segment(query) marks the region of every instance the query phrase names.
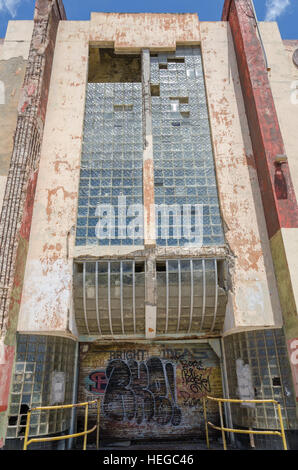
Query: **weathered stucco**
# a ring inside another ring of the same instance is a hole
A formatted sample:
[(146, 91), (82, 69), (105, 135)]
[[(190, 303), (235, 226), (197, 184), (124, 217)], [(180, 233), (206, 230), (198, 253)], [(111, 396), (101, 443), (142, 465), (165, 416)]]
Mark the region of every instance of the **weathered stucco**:
[(128, 51), (140, 53), (141, 49), (149, 49), (153, 51), (166, 51), (175, 50), (176, 45), (194, 45), (200, 42), (199, 20), (197, 14), (170, 14), (138, 13), (134, 14), (124, 13), (96, 13), (91, 13), (90, 30), (90, 43), (102, 46), (110, 46), (115, 48), (115, 51), (122, 52)]
[[(298, 109), (298, 70), (293, 61), (293, 53), (298, 47), (298, 41), (282, 41), (277, 23), (260, 23), (261, 31), (270, 68), (269, 78), (284, 142), (287, 157), (294, 188), (297, 198), (298, 192), (298, 170), (297, 147)], [(287, 337), (293, 339), (298, 337), (298, 266), (297, 262), (298, 244), (298, 228), (283, 228), (271, 240), (272, 249), (276, 257), (276, 264), (280, 270), (278, 277), (280, 294), (282, 301)]]
[(67, 259), (74, 234), (72, 228), (76, 223), (77, 199), (79, 179), (80, 159), (82, 137), (88, 52), (88, 22), (67, 22), (60, 22), (54, 56), (43, 142), (41, 149), (41, 158), (35, 199), (28, 257), (18, 329), (22, 331), (66, 331), (68, 327), (72, 287), (72, 258)]
[[(80, 162), (89, 42), (112, 46), (115, 38), (115, 31), (124, 31), (125, 41), (124, 49), (132, 51), (136, 44), (146, 44), (147, 29), (139, 27), (148, 23), (148, 16), (144, 15), (142, 24), (140, 15), (92, 14), (91, 22), (60, 21), (55, 51), (39, 173), (22, 301), (18, 329), (22, 331), (67, 331), (72, 323), (72, 291), (71, 282), (73, 257), (90, 255), (104, 256), (99, 247), (94, 250), (74, 246)], [(226, 333), (247, 328), (280, 326), (280, 310), (257, 178), (239, 81), (232, 39), (226, 23), (201, 23), (202, 46), (219, 192), (222, 212), (226, 228), (226, 236), (230, 250), (230, 287)], [(181, 15), (187, 22), (179, 26), (181, 18), (176, 21), (173, 14), (171, 35), (176, 38), (173, 44), (188, 44), (200, 41), (200, 33), (194, 35), (195, 15)], [(164, 42), (162, 15), (152, 15), (152, 22), (156, 30), (155, 41), (170, 48), (169, 42)], [(124, 252), (116, 247), (105, 252), (106, 256), (116, 256)], [(134, 22), (130, 30), (122, 25), (125, 17)], [(102, 20), (106, 20), (104, 32)]]
[[(132, 51), (137, 43), (139, 49), (148, 39), (153, 37), (156, 45), (170, 47), (165, 39), (164, 25), (169, 24), (167, 38), (173, 40), (174, 48), (176, 43), (188, 44), (199, 42), (198, 19), (196, 15), (150, 15), (100, 14), (100, 20), (105, 19), (103, 31), (98, 18), (89, 22), (60, 21), (54, 58), (39, 172), (34, 208), (27, 265), (18, 327), (19, 331), (63, 331), (67, 334), (68, 329), (72, 327), (72, 288), (71, 284), (73, 257), (91, 254), (95, 255), (99, 252), (87, 253), (86, 248), (74, 247), (74, 238), (77, 213), (77, 204), (85, 96), (88, 68), (89, 42), (108, 45), (107, 38), (113, 43), (121, 29), (126, 44), (118, 45)], [(115, 249), (110, 252), (104, 250), (105, 254), (123, 254), (122, 250)], [(134, 27), (126, 28), (132, 20)], [(49, 298), (48, 292), (51, 288), (53, 293)], [(42, 282), (35, 281), (42, 276)], [(144, 29), (144, 21), (149, 27)]]
[[(295, 264), (289, 264), (287, 259), (293, 247), (297, 246), (298, 215), (297, 194), (297, 170), (294, 160), (297, 146), (295, 133), (297, 126), (297, 81), (293, 80), (296, 73), (292, 74), (293, 66), (289, 60), (289, 55), (280, 37), (276, 24), (266, 23), (261, 24), (261, 36), (265, 47), (266, 61), (260, 39), (256, 32), (256, 27), (252, 2), (242, 0), (225, 0), (222, 19), (230, 23), (237, 59), (239, 73), (255, 158), (259, 182), (274, 266), (284, 323), (285, 334), (288, 345), (296, 342), (298, 329), (297, 312), (294, 290), (297, 276)], [(291, 346), (289, 346), (289, 358), (292, 362)], [(298, 402), (298, 388), (296, 383), (296, 398)], [(250, 9), (252, 14), (248, 16), (246, 8)], [(290, 230), (290, 237), (285, 235)]]
[(0, 210), (1, 212), (3, 198), (13, 145), (13, 139), (17, 121), (18, 104), (28, 56), (33, 26), (33, 21), (9, 21), (8, 24), (6, 34), (0, 49), (0, 139), (1, 143), (0, 152)]
[[(58, 9), (57, 4), (60, 0), (49, 3), (44, 0), (37, 0), (34, 18), (34, 25), (31, 37), (26, 28), (25, 36), (30, 42), (28, 60), (19, 101), (17, 121), (14, 137), (9, 169), (6, 182), (0, 221), (0, 272), (1, 276), (0, 289), (0, 308), (1, 334), (0, 341), (1, 355), (7, 355), (7, 351), (11, 348), (15, 349), (17, 324), (23, 286), (24, 274), (27, 257), (33, 205), (40, 154), (40, 146), (47, 103), (47, 89), (51, 74), (52, 58), (55, 45), (56, 32), (61, 15), (64, 11), (62, 6)], [(10, 385), (10, 375), (7, 371), (7, 363), (0, 364), (0, 373), (4, 379), (5, 385), (1, 384), (0, 402), (4, 410), (0, 414), (0, 448), (3, 444), (3, 438), (6, 432), (8, 392)], [(8, 38), (14, 37), (24, 46), (21, 33), (22, 29), (16, 27)], [(2, 49), (2, 57), (5, 61), (10, 59), (14, 39), (8, 41), (10, 53), (3, 58), (4, 45)], [(10, 357), (9, 371), (12, 371), (13, 353)]]
[(231, 251), (232, 264), (230, 269), (231, 283), (225, 328), (225, 334), (246, 329), (281, 325), (281, 315), (265, 221), (255, 165), (241, 89), (233, 43), (229, 26), (226, 22), (201, 22), (202, 49), (214, 152), (221, 210), (226, 230), (226, 238)]

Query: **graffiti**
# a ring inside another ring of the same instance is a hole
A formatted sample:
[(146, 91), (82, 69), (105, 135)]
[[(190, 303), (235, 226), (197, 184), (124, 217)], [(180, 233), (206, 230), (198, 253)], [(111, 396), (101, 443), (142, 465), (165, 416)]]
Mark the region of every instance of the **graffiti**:
[(105, 370), (99, 370), (92, 372), (89, 376), (86, 382), (87, 388), (90, 392), (98, 394), (104, 394), (107, 385), (107, 381), (106, 377)]
[(205, 360), (209, 358), (208, 353), (207, 351), (196, 348), (186, 349), (173, 349), (165, 348), (161, 350), (161, 357), (164, 359), (169, 359), (173, 360), (178, 361), (190, 355), (193, 359), (198, 360)]
[(192, 396), (191, 395), (188, 391), (182, 390), (181, 389), (180, 394), (183, 400), (182, 405), (185, 407), (191, 408), (195, 407), (198, 408), (202, 406), (202, 403), (201, 398), (196, 398)]
[(293, 338), (295, 339), (289, 340), (287, 341), (289, 355), (290, 357), (290, 364), (292, 372), (294, 388), (295, 392), (296, 400), (298, 403), (298, 338)]
[(175, 368), (172, 363), (163, 361), (157, 357), (152, 357), (145, 361), (128, 360), (116, 359), (110, 360), (106, 370), (106, 375), (108, 382), (105, 392), (103, 403), (103, 410), (105, 415), (117, 421), (131, 421), (135, 419), (138, 424), (153, 421), (160, 425), (172, 424), (174, 426), (178, 426), (181, 422), (182, 417), (180, 408), (177, 406), (176, 397), (176, 383)]
[(180, 360), (182, 367), (182, 383), (187, 386), (190, 390), (192, 392), (199, 395), (201, 397), (211, 392), (210, 378), (211, 368), (204, 368), (201, 361), (193, 360)]
[(143, 361), (145, 357), (146, 351), (141, 349), (133, 349), (135, 350), (114, 351), (116, 350), (105, 351), (110, 354), (108, 355), (110, 356), (110, 360), (116, 359), (129, 360), (134, 360)]

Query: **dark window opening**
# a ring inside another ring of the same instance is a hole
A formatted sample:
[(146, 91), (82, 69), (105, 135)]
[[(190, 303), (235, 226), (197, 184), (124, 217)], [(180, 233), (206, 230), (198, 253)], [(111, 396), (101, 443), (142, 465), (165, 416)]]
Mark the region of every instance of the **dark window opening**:
[(180, 112), (181, 116), (186, 117), (184, 118), (189, 118), (190, 116), (190, 112), (188, 111), (182, 111), (184, 112)]
[(155, 85), (151, 84), (151, 96), (160, 96), (160, 85)]
[(145, 263), (143, 262), (138, 262), (140, 261), (136, 262), (135, 263), (135, 271), (136, 273), (140, 273), (145, 271)]
[(159, 272), (166, 272), (166, 262), (164, 262), (160, 261), (156, 263), (156, 271)]
[(114, 111), (118, 112), (123, 111), (132, 111), (133, 109), (133, 105), (124, 105), (126, 104), (120, 105), (115, 105), (114, 103)]
[(180, 104), (188, 104), (189, 102), (189, 97), (170, 97), (170, 100), (174, 100), (176, 101), (178, 100)]
[(106, 49), (95, 47), (89, 47), (88, 81), (90, 83), (118, 83), (122, 82), (126, 83), (141, 82), (141, 60), (139, 55), (127, 54), (116, 54), (113, 49)]
[(11, 426), (16, 426), (17, 424), (17, 422), (18, 416), (10, 416), (8, 421), (8, 425)]
[(217, 268), (218, 282), (218, 286), (225, 290), (226, 287), (226, 275), (227, 277), (226, 268), (226, 264), (224, 260), (218, 260), (217, 263)]
[(25, 404), (21, 404), (20, 411), (21, 418), (20, 419), (20, 428), (18, 434), (20, 436), (25, 434), (26, 425), (27, 421), (27, 414), (29, 410), (29, 406)]
[(185, 59), (183, 57), (179, 58), (181, 57), (177, 57), (173, 58), (168, 58), (167, 61), (169, 63), (184, 63), (185, 61)]
[(163, 179), (161, 178), (155, 178), (154, 181), (155, 186), (159, 186), (159, 187), (163, 186)]
[(272, 380), (272, 385), (275, 386), (281, 386), (281, 381), (280, 377), (273, 377)]

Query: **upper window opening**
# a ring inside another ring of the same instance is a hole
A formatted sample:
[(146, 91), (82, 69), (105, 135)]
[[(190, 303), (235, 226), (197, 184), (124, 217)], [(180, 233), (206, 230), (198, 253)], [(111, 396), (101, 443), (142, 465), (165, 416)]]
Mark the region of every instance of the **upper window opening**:
[(89, 57), (88, 80), (89, 83), (118, 83), (125, 82), (123, 83), (141, 82), (141, 60), (139, 55), (133, 55), (115, 54), (114, 49), (104, 49), (96, 47), (89, 47)]

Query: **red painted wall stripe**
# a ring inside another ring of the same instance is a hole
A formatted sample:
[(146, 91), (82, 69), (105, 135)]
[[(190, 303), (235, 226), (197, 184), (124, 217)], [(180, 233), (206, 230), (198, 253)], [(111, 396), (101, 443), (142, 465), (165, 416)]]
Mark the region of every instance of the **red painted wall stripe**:
[(253, 148), (265, 215), (269, 238), (282, 228), (289, 228), (298, 227), (298, 206), (290, 174), (288, 163), (276, 164), (275, 159), (276, 155), (285, 154), (285, 150), (274, 101), (269, 81), (260, 41), (257, 34), (252, 7), (250, 0), (225, 0), (222, 19), (229, 22), (233, 38), (243, 95)]
[[(14, 353), (15, 347), (11, 346), (4, 345), (3, 363), (0, 364), (0, 412), (6, 411), (8, 406), (10, 382), (12, 372), (14, 357)], [(0, 446), (1, 449), (1, 443)]]

